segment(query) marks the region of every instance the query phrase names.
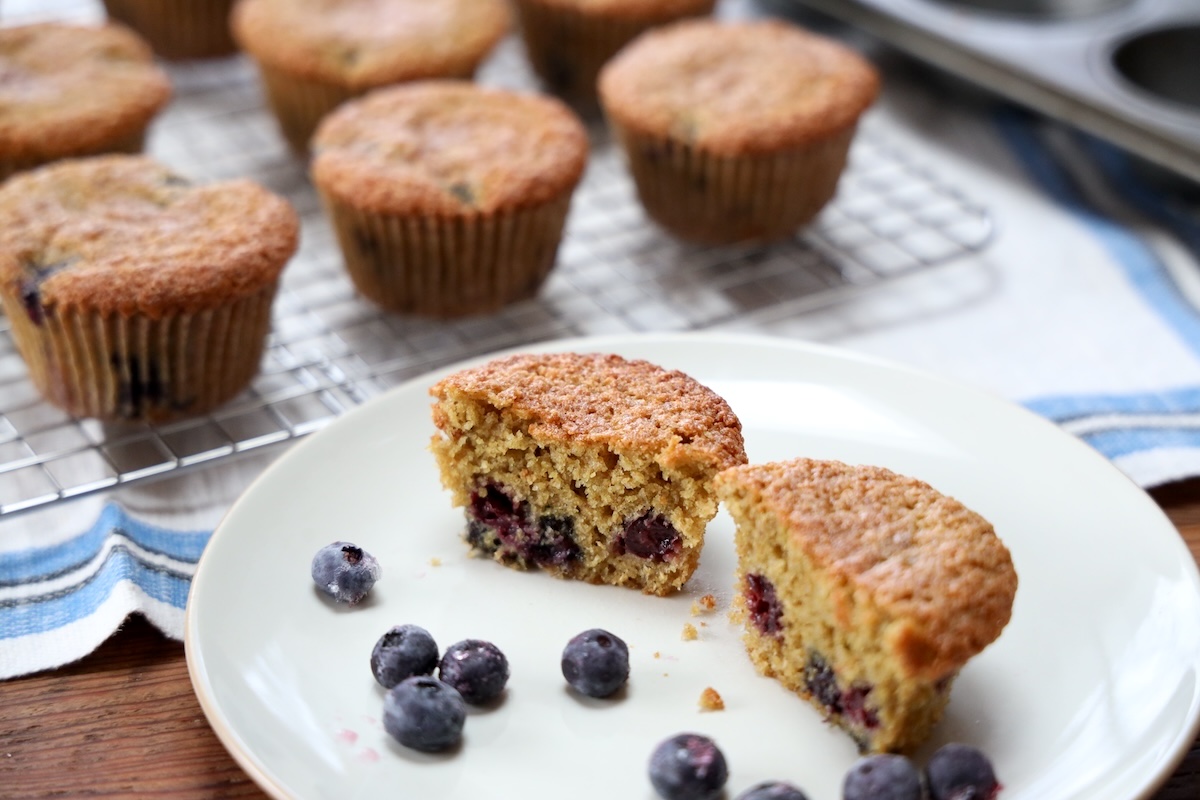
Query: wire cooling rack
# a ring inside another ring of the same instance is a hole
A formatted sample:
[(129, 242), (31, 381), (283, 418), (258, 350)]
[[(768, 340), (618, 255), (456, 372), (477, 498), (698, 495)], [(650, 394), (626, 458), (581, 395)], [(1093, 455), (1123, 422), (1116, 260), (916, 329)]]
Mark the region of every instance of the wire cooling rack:
[[(302, 216), (302, 248), (284, 273), (262, 372), (245, 393), (213, 414), (168, 425), (112, 425), (72, 418), (39, 398), (10, 339), (7, 322), (0, 322), (0, 516), (204, 465), (302, 437), (392, 386), (435, 367), (502, 348), (555, 338), (608, 333), (697, 330), (828, 306), (852, 292), (959, 259), (986, 246), (992, 225), (986, 210), (890, 145), (867, 116), (856, 140), (836, 198), (800, 237), (768, 247), (715, 248), (686, 245), (661, 232), (644, 217), (618, 151), (598, 123), (592, 126), (593, 147), (587, 172), (575, 195), (556, 267), (540, 297), (487, 316), (445, 322), (384, 313), (356, 295), (342, 269), (340, 254), (300, 160), (288, 151), (263, 101), (255, 70), (247, 60), (234, 58), (169, 66), (176, 96), (152, 131), (147, 151), (181, 172), (201, 180), (248, 176), (290, 199)], [(515, 38), (502, 44), (480, 73), (481, 82), (525, 89), (537, 87)], [(66, 17), (97, 17), (97, 5), (83, 0), (51, 0), (52, 9)]]

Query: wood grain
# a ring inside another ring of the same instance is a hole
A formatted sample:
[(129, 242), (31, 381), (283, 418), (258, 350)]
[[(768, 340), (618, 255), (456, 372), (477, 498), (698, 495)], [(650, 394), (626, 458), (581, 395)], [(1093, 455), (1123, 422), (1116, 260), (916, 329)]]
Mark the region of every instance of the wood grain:
[[(0, 796), (7, 799), (98, 797), (139, 797), (187, 800), (266, 797), (228, 755), (205, 720), (190, 686), (182, 644), (166, 639), (140, 617), (135, 617), (95, 652), (74, 666), (0, 683)], [(1200, 562), (1200, 479), (1166, 486), (1151, 493), (1173, 521), (1196, 559)], [(1154, 800), (1195, 800), (1200, 797), (1200, 744), (1195, 743), (1171, 779), (1154, 796)]]

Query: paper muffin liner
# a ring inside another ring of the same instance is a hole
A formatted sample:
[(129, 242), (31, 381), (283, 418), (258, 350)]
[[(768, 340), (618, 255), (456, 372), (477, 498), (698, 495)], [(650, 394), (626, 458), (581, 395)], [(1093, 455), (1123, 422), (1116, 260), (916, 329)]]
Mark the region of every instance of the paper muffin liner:
[(156, 54), (166, 59), (177, 60), (214, 57), (233, 54), (238, 48), (230, 33), (229, 16), (235, 0), (103, 0), (108, 17), (124, 24), (136, 31), (148, 42)]
[[(359, 90), (353, 90), (344, 86), (299, 77), (259, 62), (258, 67), (264, 87), (268, 104), (278, 123), (284, 137), (293, 151), (301, 155), (307, 154), (311, 139), (322, 119), (330, 112), (345, 101), (361, 95), (375, 87), (366, 87)], [(445, 75), (449, 79), (470, 79), (474, 73), (472, 69), (465, 74)]]
[(33, 384), (45, 398), (72, 415), (110, 421), (140, 421), (159, 422), (206, 413), (228, 401), (244, 389), (258, 371), (269, 327), (276, 284), (220, 308), (154, 319), (145, 315), (125, 316), (88, 311), (67, 313), (47, 308), (36, 322), (20, 300), (6, 292), (3, 301), (16, 345), (26, 363)]
[(536, 207), (492, 214), (472, 214), (450, 217), (391, 215), (359, 210), (322, 192), (322, 199), (341, 248), (347, 273), (360, 293), (386, 310), (446, 318), (487, 312), (536, 295), (554, 265), (570, 202), (570, 194)]
[(65, 152), (52, 158), (21, 158), (0, 156), (0, 182), (18, 172), (35, 168), (59, 159), (81, 157), (113, 153), (139, 154), (144, 151), (146, 128), (143, 128), (114, 141), (102, 148), (87, 151)]
[[(671, 21), (667, 19), (613, 19), (583, 12), (576, 8), (558, 4), (549, 5), (535, 0), (516, 0), (522, 36), (530, 63), (536, 73), (549, 90), (583, 110), (598, 111), (596, 84), (599, 71), (608, 60), (640, 33), (655, 25)], [(700, 16), (711, 12), (716, 2), (711, 2), (706, 9), (687, 16)]]
[(310, 140), (321, 119), (341, 103), (355, 96), (349, 89), (332, 84), (299, 78), (260, 63), (259, 68), (268, 103), (284, 137), (293, 151), (299, 154), (307, 153)]
[(835, 194), (855, 131), (854, 127), (809, 146), (765, 155), (717, 156), (677, 140), (634, 133), (613, 122), (614, 131), (624, 151), (640, 201), (649, 216), (667, 230), (680, 238), (707, 244), (727, 244), (780, 239), (793, 234), (814, 218)]

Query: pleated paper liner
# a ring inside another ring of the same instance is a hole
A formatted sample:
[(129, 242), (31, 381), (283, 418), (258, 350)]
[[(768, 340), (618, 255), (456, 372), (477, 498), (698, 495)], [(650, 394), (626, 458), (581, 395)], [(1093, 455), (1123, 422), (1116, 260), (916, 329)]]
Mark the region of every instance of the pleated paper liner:
[(3, 302), (12, 327), (12, 336), (28, 368), (33, 385), (51, 402), (74, 416), (111, 421), (138, 421), (159, 422), (206, 413), (227, 402), (245, 389), (258, 371), (269, 328), (276, 284), (219, 308), (155, 319), (145, 315), (123, 316), (92, 311), (64, 312), (46, 308), (38, 321), (33, 319), (20, 298), (5, 292)]
[(18, 172), (32, 169), (57, 160), (112, 153), (141, 154), (144, 150), (146, 129), (142, 128), (108, 144), (102, 148), (90, 151), (68, 152), (51, 158), (39, 157), (35, 158), (7, 157), (0, 157), (0, 182)]
[[(340, 85), (299, 77), (260, 63), (258, 67), (265, 91), (268, 104), (279, 125), (281, 132), (294, 153), (302, 156), (308, 153), (311, 139), (321, 120), (337, 106), (376, 87), (365, 87), (360, 90), (348, 88)], [(451, 78), (469, 79), (475, 74), (473, 70), (465, 74), (445, 76)]]
[(794, 149), (766, 155), (716, 156), (675, 139), (637, 134), (614, 123), (612, 127), (625, 153), (639, 199), (648, 215), (666, 230), (682, 239), (709, 244), (725, 244), (776, 240), (790, 236), (810, 222), (834, 195), (855, 132), (854, 128), (801, 149)]
[(395, 215), (365, 212), (323, 194), (322, 198), (336, 234), (350, 278), (360, 293), (386, 310), (446, 318), (493, 311), (511, 303), (535, 296), (553, 267), (570, 203), (569, 195), (535, 207), (491, 214), (468, 214), (447, 217)]
[(180, 60), (216, 57), (234, 54), (238, 48), (230, 33), (229, 16), (235, 0), (103, 0), (109, 18), (122, 23), (139, 33), (159, 56), (171, 60)]
[[(531, 65), (548, 89), (582, 111), (595, 112), (599, 109), (596, 92), (597, 76), (602, 66), (625, 45), (646, 29), (682, 17), (672, 17), (629, 19), (607, 18), (597, 13), (585, 13), (576, 8), (533, 0), (518, 0), (515, 4), (518, 12), (522, 36)], [(715, 1), (699, 3), (697, 10), (684, 16), (699, 16), (711, 13)]]

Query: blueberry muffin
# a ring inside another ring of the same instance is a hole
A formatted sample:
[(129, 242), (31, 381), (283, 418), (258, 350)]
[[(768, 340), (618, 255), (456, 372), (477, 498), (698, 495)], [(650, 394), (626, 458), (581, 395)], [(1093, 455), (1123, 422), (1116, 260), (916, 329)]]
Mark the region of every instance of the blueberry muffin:
[(0, 178), (62, 158), (108, 153), (140, 153), (149, 126), (170, 99), (172, 89), (167, 75), (155, 63), (149, 46), (129, 29), (119, 25), (86, 26), (52, 22), (0, 28)]
[(161, 421), (209, 412), (245, 389), (259, 367), (279, 275), (298, 245), (299, 218), (287, 202), (246, 179), (196, 186), (146, 156), (109, 155), (62, 161), (12, 176), (0, 188), (0, 295), (16, 345), (38, 390), (50, 401), (75, 416), (107, 420)]
[(809, 222), (834, 195), (861, 115), (875, 101), (880, 77), (872, 65), (848, 47), (783, 21), (767, 20), (731, 23), (712, 20), (689, 20), (653, 29), (641, 35), (604, 66), (599, 81), (600, 100), (606, 117), (624, 151), (641, 202), (649, 216), (669, 232), (683, 239), (715, 244), (773, 240), (790, 236)]
[(258, 65), (268, 100), (287, 141), (296, 153), (306, 153), (310, 138), (321, 118), (342, 102), (378, 87), (414, 80), (440, 78), (471, 78), (479, 65), (510, 29), (511, 13), (505, 0), (252, 0), (239, 0), (232, 16), (232, 30), (236, 40)]
[(483, 88), (468, 81), (424, 81), (383, 88), (343, 105), (322, 123), (315, 137), (311, 173), (336, 234), (350, 278), (363, 295), (389, 311), (448, 317), (489, 312), (536, 294), (554, 265), (572, 195), (585, 169), (588, 150), (586, 131), (577, 117), (562, 103), (546, 96)]
[(711, 480), (719, 470), (746, 462), (740, 422), (723, 399), (684, 373), (613, 355), (562, 353), (510, 356), (452, 374), (432, 387), (434, 422), (438, 430), (431, 447), (454, 504), (466, 510), (466, 540), (474, 552), (516, 569), (541, 568), (554, 576), (635, 588), (653, 595), (666, 595), (682, 587), (698, 566), (707, 523), (718, 511)]
[(515, 0), (521, 33), (531, 65), (547, 88), (582, 110), (594, 110), (596, 103), (596, 81), (601, 67), (625, 45), (646, 29), (684, 18), (708, 15), (713, 11), (715, 0)]
[(124, 24), (140, 34), (150, 45), (156, 54), (166, 59), (174, 60), (208, 58), (233, 54), (238, 50), (230, 31), (230, 13), (235, 0), (103, 0), (108, 18)]
[(737, 603), (746, 625), (744, 643), (755, 667), (810, 702), (831, 722), (846, 730), (863, 751), (911, 751), (927, 738), (949, 700), (952, 683), (964, 665), (998, 637), (1010, 619), (1018, 579), (1009, 552), (986, 519), (922, 482), (881, 468), (802, 459), (734, 467), (716, 476), (716, 493), (736, 523)]

